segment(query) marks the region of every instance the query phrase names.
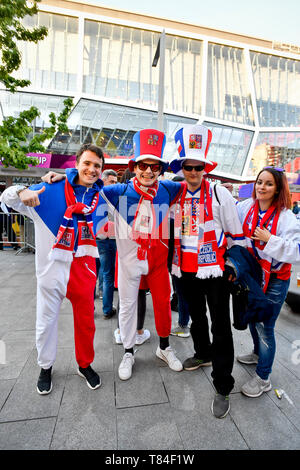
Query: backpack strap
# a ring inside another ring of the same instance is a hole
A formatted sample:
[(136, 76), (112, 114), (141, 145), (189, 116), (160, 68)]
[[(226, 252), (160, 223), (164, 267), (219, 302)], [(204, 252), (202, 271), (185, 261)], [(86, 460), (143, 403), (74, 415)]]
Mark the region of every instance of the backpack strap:
[(217, 187), (217, 183), (215, 183), (214, 186), (214, 193), (218, 203), (220, 206), (220, 200), (219, 200), (216, 188)]

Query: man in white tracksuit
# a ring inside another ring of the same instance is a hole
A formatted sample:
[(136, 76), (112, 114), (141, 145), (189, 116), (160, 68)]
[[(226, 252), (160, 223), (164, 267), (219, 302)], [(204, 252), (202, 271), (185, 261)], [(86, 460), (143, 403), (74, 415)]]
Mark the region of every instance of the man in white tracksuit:
[(94, 292), (96, 281), (95, 257), (99, 256), (95, 238), (96, 210), (99, 204), (106, 205), (99, 194), (103, 184), (100, 178), (104, 160), (103, 154), (100, 148), (92, 145), (85, 145), (78, 151), (76, 168), (67, 170), (67, 179), (54, 185), (44, 184), (34, 185), (29, 189), (19, 185), (9, 187), (2, 193), (1, 202), (32, 219), (35, 225), (36, 259), (37, 293), (36, 342), (38, 354), (38, 363), (41, 368), (36, 390), (42, 395), (50, 393), (52, 389), (52, 367), (56, 359), (58, 319), (61, 303), (66, 296), (71, 302), (73, 307), (74, 321), (75, 349), (79, 375), (85, 378), (90, 389), (97, 389), (101, 384), (100, 378), (90, 365), (95, 357), (93, 343), (95, 330), (94, 317)]

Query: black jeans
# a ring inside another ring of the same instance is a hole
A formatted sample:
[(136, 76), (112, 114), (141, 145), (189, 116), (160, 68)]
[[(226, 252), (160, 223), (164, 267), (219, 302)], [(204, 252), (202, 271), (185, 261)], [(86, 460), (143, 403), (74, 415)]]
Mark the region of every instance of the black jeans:
[[(232, 375), (234, 356), (233, 340), (232, 336), (229, 303), (229, 293), (228, 282), (221, 277), (215, 278), (202, 279), (196, 278), (195, 273), (190, 273), (182, 272), (182, 277), (178, 279), (182, 286), (183, 297), (187, 303), (192, 321), (190, 332), (194, 343), (195, 357), (206, 360), (212, 360), (212, 373), (213, 383), (217, 392), (223, 395), (228, 395), (233, 388), (234, 384), (234, 379)], [(210, 340), (208, 320), (206, 313), (206, 301), (209, 307), (211, 322), (212, 344)]]

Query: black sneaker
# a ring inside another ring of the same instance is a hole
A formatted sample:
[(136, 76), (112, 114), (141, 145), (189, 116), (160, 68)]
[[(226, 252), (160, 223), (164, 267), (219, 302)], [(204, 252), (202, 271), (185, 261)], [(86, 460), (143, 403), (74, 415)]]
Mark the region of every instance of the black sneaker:
[(207, 366), (211, 366), (212, 364), (211, 360), (209, 359), (207, 360), (203, 359), (199, 359), (195, 357), (190, 357), (184, 361), (183, 366), (184, 370), (195, 370), (201, 367)]
[(79, 367), (78, 370), (78, 375), (86, 379), (87, 384), (89, 388), (93, 390), (99, 388), (101, 385), (101, 380), (98, 374), (93, 370), (91, 366), (86, 367), (88, 368), (83, 368)]
[(105, 319), (109, 319), (113, 317), (115, 314), (116, 316), (116, 308), (113, 307), (111, 311), (107, 314), (103, 314), (103, 316)]
[(50, 393), (52, 389), (52, 383), (51, 379), (52, 367), (48, 368), (50, 369), (44, 369), (42, 368), (38, 379), (37, 386), (37, 392), (41, 395), (45, 395)]

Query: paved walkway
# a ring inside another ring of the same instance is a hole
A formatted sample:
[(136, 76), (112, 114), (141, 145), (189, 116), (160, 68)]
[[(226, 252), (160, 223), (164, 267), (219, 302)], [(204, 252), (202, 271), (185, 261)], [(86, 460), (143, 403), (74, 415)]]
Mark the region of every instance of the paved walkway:
[[(36, 383), (39, 371), (36, 361), (35, 338), (35, 293), (34, 254), (22, 253), (16, 256), (11, 250), (0, 253), (0, 286), (1, 298), (0, 335), (3, 363), (3, 350), (5, 346), (6, 364), (0, 364), (0, 449), (54, 449), (153, 450), (181, 451), (227, 449), (235, 450), (264, 449), (300, 449), (300, 348), (300, 315), (294, 313), (285, 304), (277, 325), (277, 354), (272, 375), (273, 390), (256, 399), (247, 398), (240, 393), (241, 386), (254, 372), (254, 366), (243, 366), (235, 362), (234, 369), (235, 387), (231, 395), (231, 412), (225, 419), (219, 420), (212, 416), (210, 407), (214, 392), (212, 384), (210, 367), (192, 372), (175, 373), (155, 357), (157, 341), (154, 325), (151, 296), (147, 296), (147, 312), (145, 325), (152, 333), (150, 340), (137, 349), (133, 378), (123, 383), (118, 377), (117, 370), (124, 348), (113, 343), (113, 332), (116, 326), (116, 319), (103, 320), (101, 310), (101, 301), (96, 299), (96, 327), (94, 368), (102, 375), (102, 387), (92, 392), (77, 374), (74, 355), (71, 304), (66, 300), (63, 304), (59, 322), (58, 354), (53, 373), (53, 392), (46, 396), (39, 396), (36, 391)], [(171, 337), (171, 344), (182, 361), (192, 353), (192, 338), (184, 339)], [(236, 354), (247, 353), (251, 348), (250, 333), (233, 330)], [(283, 389), (288, 396), (278, 400), (273, 388)], [(176, 321), (177, 313), (172, 317)]]

